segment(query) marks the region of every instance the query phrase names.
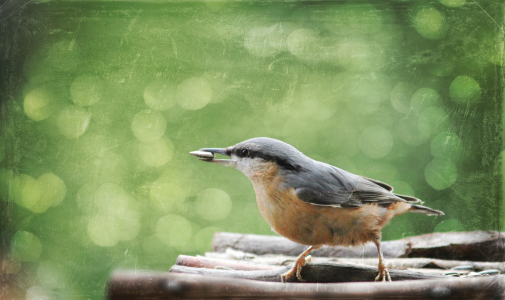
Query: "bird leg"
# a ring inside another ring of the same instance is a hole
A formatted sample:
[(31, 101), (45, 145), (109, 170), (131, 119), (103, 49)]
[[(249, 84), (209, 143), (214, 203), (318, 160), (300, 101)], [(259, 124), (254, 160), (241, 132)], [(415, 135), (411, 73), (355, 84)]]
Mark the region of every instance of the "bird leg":
[(306, 265), (307, 262), (311, 262), (311, 257), (307, 255), (313, 250), (317, 249), (320, 247), (310, 246), (310, 247), (300, 254), (295, 261), (294, 265), (290, 270), (286, 272), (281, 275), (281, 280), (282, 282), (286, 282), (294, 276), (295, 276), (295, 274), (299, 281), (304, 282), (305, 280), (301, 277), (301, 273), (302, 267)]
[(379, 272), (377, 278), (376, 276), (375, 281), (384, 281), (382, 282), (388, 281), (392, 281), (388, 270), (384, 263), (383, 256), (380, 246), (380, 239), (373, 239), (373, 241), (377, 247), (379, 255), (379, 261), (378, 268)]

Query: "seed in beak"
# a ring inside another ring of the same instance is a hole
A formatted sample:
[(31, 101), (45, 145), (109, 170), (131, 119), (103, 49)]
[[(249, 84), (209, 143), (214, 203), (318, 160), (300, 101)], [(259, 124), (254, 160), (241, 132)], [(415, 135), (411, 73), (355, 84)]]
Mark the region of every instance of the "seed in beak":
[(202, 151), (198, 150), (200, 151), (194, 151), (190, 152), (190, 154), (195, 156), (199, 158), (200, 160), (204, 160), (209, 161), (213, 159), (214, 159), (214, 155), (212, 152)]

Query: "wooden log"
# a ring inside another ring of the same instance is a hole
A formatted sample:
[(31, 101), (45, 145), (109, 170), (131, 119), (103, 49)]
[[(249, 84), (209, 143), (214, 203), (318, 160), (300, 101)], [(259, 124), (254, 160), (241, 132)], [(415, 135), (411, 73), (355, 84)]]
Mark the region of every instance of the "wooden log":
[[(505, 262), (480, 262), (470, 261), (448, 260), (425, 258), (387, 258), (385, 261), (386, 265), (392, 269), (399, 269), (401, 270), (413, 268), (419, 269), (424, 268), (437, 268), (441, 270), (447, 270), (455, 267), (466, 266), (474, 266), (474, 271), (493, 270), (498, 270), (502, 273), (505, 273)], [(246, 262), (249, 264), (283, 266), (292, 262), (297, 258), (294, 256), (288, 256), (282, 255), (268, 254), (264, 255), (246, 256), (248, 260)], [(378, 258), (346, 258), (324, 257), (313, 257), (312, 261), (316, 263), (319, 262), (336, 262), (361, 265), (378, 266)], [(229, 255), (224, 253), (212, 252), (205, 253), (205, 257), (210, 258), (217, 259), (225, 261), (230, 259)], [(240, 261), (234, 261), (238, 263)]]
[(495, 276), (476, 278), (453, 278), (404, 282), (368, 282), (323, 284), (303, 283), (284, 283), (268, 282), (188, 274), (180, 274), (163, 272), (153, 273), (155, 272), (127, 271), (129, 272), (115, 272), (108, 283), (107, 290), (108, 299), (112, 300), (181, 299), (220, 299), (224, 298), (271, 299), (287, 299), (300, 298), (323, 299), (361, 299), (365, 298), (384, 299), (406, 299), (410, 300), (423, 299), (500, 299), (504, 296), (505, 284), (504, 276)]
[[(467, 266), (473, 266), (475, 271), (479, 272), (486, 270), (497, 270), (505, 274), (505, 262), (478, 262), (472, 261), (450, 260), (423, 258), (389, 258), (384, 262), (393, 269), (424, 268), (439, 268), (444, 270), (448, 270), (456, 267)], [(373, 266), (378, 265), (378, 258), (333, 258), (336, 262), (361, 264)]]
[[(494, 231), (472, 231), (465, 232), (433, 233), (391, 241), (382, 241), (381, 247), (385, 257), (425, 257), (450, 260), (495, 261), (505, 261), (505, 233)], [(307, 247), (278, 236), (270, 236), (219, 232), (214, 235), (213, 252), (223, 252), (230, 247), (235, 249), (260, 255), (267, 254), (281, 254), (293, 256), (299, 255)], [(360, 247), (344, 247), (338, 246), (330, 247), (326, 246), (311, 253), (312, 256), (339, 257), (356, 257), (373, 258), (377, 257), (377, 248), (372, 242)]]
[[(308, 263), (302, 270), (301, 276), (306, 282), (319, 283), (351, 282), (364, 281), (373, 281), (378, 273), (378, 267), (362, 266), (352, 264), (332, 263), (327, 263)], [(227, 269), (215, 269), (190, 267), (178, 265), (173, 265), (169, 272), (178, 273), (184, 273), (246, 279), (263, 281), (280, 282), (281, 280), (280, 275), (288, 270), (288, 267), (283, 267), (267, 270), (258, 270), (250, 271)], [(447, 277), (442, 275), (416, 272), (405, 270), (390, 270), (390, 274), (393, 281), (427, 279), (439, 278), (442, 279)], [(294, 278), (295, 282), (298, 279)]]

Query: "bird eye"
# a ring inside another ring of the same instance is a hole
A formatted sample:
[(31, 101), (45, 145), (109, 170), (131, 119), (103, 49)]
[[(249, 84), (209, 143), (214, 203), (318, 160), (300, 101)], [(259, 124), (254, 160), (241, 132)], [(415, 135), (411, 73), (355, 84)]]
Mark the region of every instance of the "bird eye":
[(245, 157), (249, 156), (249, 150), (245, 149), (242, 149), (240, 152), (242, 157)]

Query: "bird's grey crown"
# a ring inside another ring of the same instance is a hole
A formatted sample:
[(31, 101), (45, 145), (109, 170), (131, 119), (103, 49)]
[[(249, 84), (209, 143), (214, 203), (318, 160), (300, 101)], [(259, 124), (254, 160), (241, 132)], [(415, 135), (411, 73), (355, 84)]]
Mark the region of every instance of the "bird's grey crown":
[[(247, 156), (253, 158), (259, 157), (265, 160), (275, 162), (281, 169), (288, 170), (295, 170), (301, 168), (303, 168), (310, 159), (294, 147), (284, 142), (275, 139), (263, 137), (248, 139), (229, 148), (236, 156), (241, 157)], [(243, 153), (243, 149), (247, 151), (247, 153)]]
[(246, 140), (227, 149), (239, 157), (247, 156), (253, 158), (257, 157), (274, 162), (278, 165), (280, 174), (283, 178), (283, 188), (294, 188), (298, 197), (303, 201), (316, 205), (350, 207), (358, 207), (368, 203), (376, 203), (380, 205), (387, 205), (398, 201), (414, 203), (421, 202), (418, 198), (394, 194), (391, 186), (380, 181), (356, 175), (334, 166), (311, 159), (292, 146), (276, 139), (262, 137)]

